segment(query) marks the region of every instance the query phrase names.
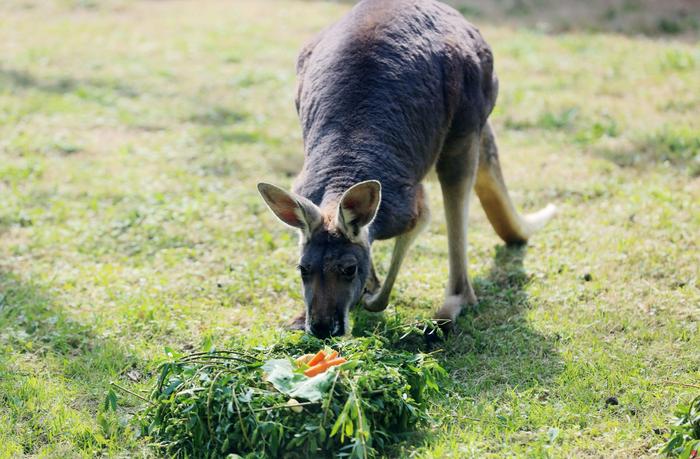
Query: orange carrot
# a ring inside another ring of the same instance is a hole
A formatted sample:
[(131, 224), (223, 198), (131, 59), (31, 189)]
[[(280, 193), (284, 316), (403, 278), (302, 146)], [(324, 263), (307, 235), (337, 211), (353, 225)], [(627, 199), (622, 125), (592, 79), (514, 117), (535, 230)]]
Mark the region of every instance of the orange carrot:
[(321, 363), (309, 368), (305, 371), (304, 370), (304, 375), (308, 377), (312, 377), (324, 372), (328, 367), (328, 366), (325, 362), (321, 362)]
[(346, 362), (347, 360), (343, 358), (334, 358), (336, 359), (322, 361), (315, 365), (307, 369), (304, 373), (307, 377), (311, 377), (315, 376), (324, 372), (329, 368), (333, 366), (339, 365)]
[(338, 353), (337, 351), (333, 351), (327, 356), (326, 356), (324, 360), (328, 361), (331, 360), (336, 359), (334, 358), (338, 357)]
[(325, 356), (325, 351), (321, 350), (308, 362), (308, 365), (312, 367), (318, 363), (324, 360)]
[(334, 359), (326, 361), (328, 367), (340, 365), (347, 362), (348, 361), (344, 358), (340, 357)]

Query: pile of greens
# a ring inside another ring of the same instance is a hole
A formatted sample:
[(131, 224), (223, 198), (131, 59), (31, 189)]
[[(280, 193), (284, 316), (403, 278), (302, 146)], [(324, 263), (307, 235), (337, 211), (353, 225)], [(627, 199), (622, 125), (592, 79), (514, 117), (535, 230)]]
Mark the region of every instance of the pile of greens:
[[(223, 351), (212, 351), (172, 357), (162, 367), (149, 405), (136, 417), (143, 435), (169, 456), (221, 457), (232, 453), (247, 457), (304, 457), (337, 456), (363, 458), (375, 456), (390, 446), (405, 439), (428, 420), (425, 408), (426, 397), (438, 391), (438, 384), (445, 372), (431, 355), (390, 349), (386, 337), (364, 337), (324, 342), (307, 335), (291, 334), (274, 346), (254, 348), (239, 346)], [(337, 350), (348, 362), (310, 379), (300, 373), (292, 361), (299, 355), (316, 352), (323, 348)]]
[(671, 429), (671, 437), (667, 443), (663, 447), (662, 452), (670, 456), (684, 458), (700, 457), (700, 396), (698, 396), (687, 405), (682, 405), (677, 408)]

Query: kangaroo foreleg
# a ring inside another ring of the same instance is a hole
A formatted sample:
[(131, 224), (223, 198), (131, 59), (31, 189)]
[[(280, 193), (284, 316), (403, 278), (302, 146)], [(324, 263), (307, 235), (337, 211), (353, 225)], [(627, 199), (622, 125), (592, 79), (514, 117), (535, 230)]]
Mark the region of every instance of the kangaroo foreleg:
[(372, 293), (370, 289), (363, 299), (364, 307), (368, 310), (374, 312), (379, 312), (384, 310), (388, 306), (389, 298), (400, 269), (402, 263), (410, 247), (422, 230), (426, 227), (430, 217), (430, 212), (427, 203), (427, 199), (422, 188), (417, 195), (417, 216), (416, 221), (412, 229), (405, 233), (396, 237), (392, 255), (390, 267), (384, 282), (376, 292)]

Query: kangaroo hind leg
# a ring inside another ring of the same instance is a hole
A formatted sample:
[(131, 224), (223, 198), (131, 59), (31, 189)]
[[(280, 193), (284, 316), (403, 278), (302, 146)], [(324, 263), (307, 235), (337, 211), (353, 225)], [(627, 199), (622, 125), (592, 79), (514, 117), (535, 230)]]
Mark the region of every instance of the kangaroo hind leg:
[(447, 321), (440, 326), (448, 331), (453, 325), (463, 306), (476, 303), (476, 297), (468, 277), (467, 260), (467, 222), (471, 192), (474, 184), (478, 160), (479, 140), (478, 134), (474, 134), (459, 145), (454, 146), (442, 152), (441, 157), (436, 165), (436, 169), (441, 187), (447, 227), (449, 272), (445, 301), (436, 314), (435, 319)]

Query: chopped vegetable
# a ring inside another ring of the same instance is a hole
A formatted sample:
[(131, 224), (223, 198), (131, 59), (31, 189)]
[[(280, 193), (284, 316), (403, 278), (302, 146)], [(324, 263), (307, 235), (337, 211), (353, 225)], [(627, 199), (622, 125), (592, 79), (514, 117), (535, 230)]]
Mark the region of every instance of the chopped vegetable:
[(345, 358), (339, 357), (331, 360), (327, 360), (327, 364), (330, 368), (330, 366), (335, 366), (340, 365), (347, 362), (347, 361)]
[(309, 366), (313, 366), (325, 359), (325, 352), (321, 349), (308, 363)]
[(311, 377), (315, 376), (326, 371), (329, 367), (340, 365), (343, 363), (347, 362), (347, 360), (343, 358), (337, 358), (330, 360), (324, 360), (313, 366), (304, 371), (304, 375)]

